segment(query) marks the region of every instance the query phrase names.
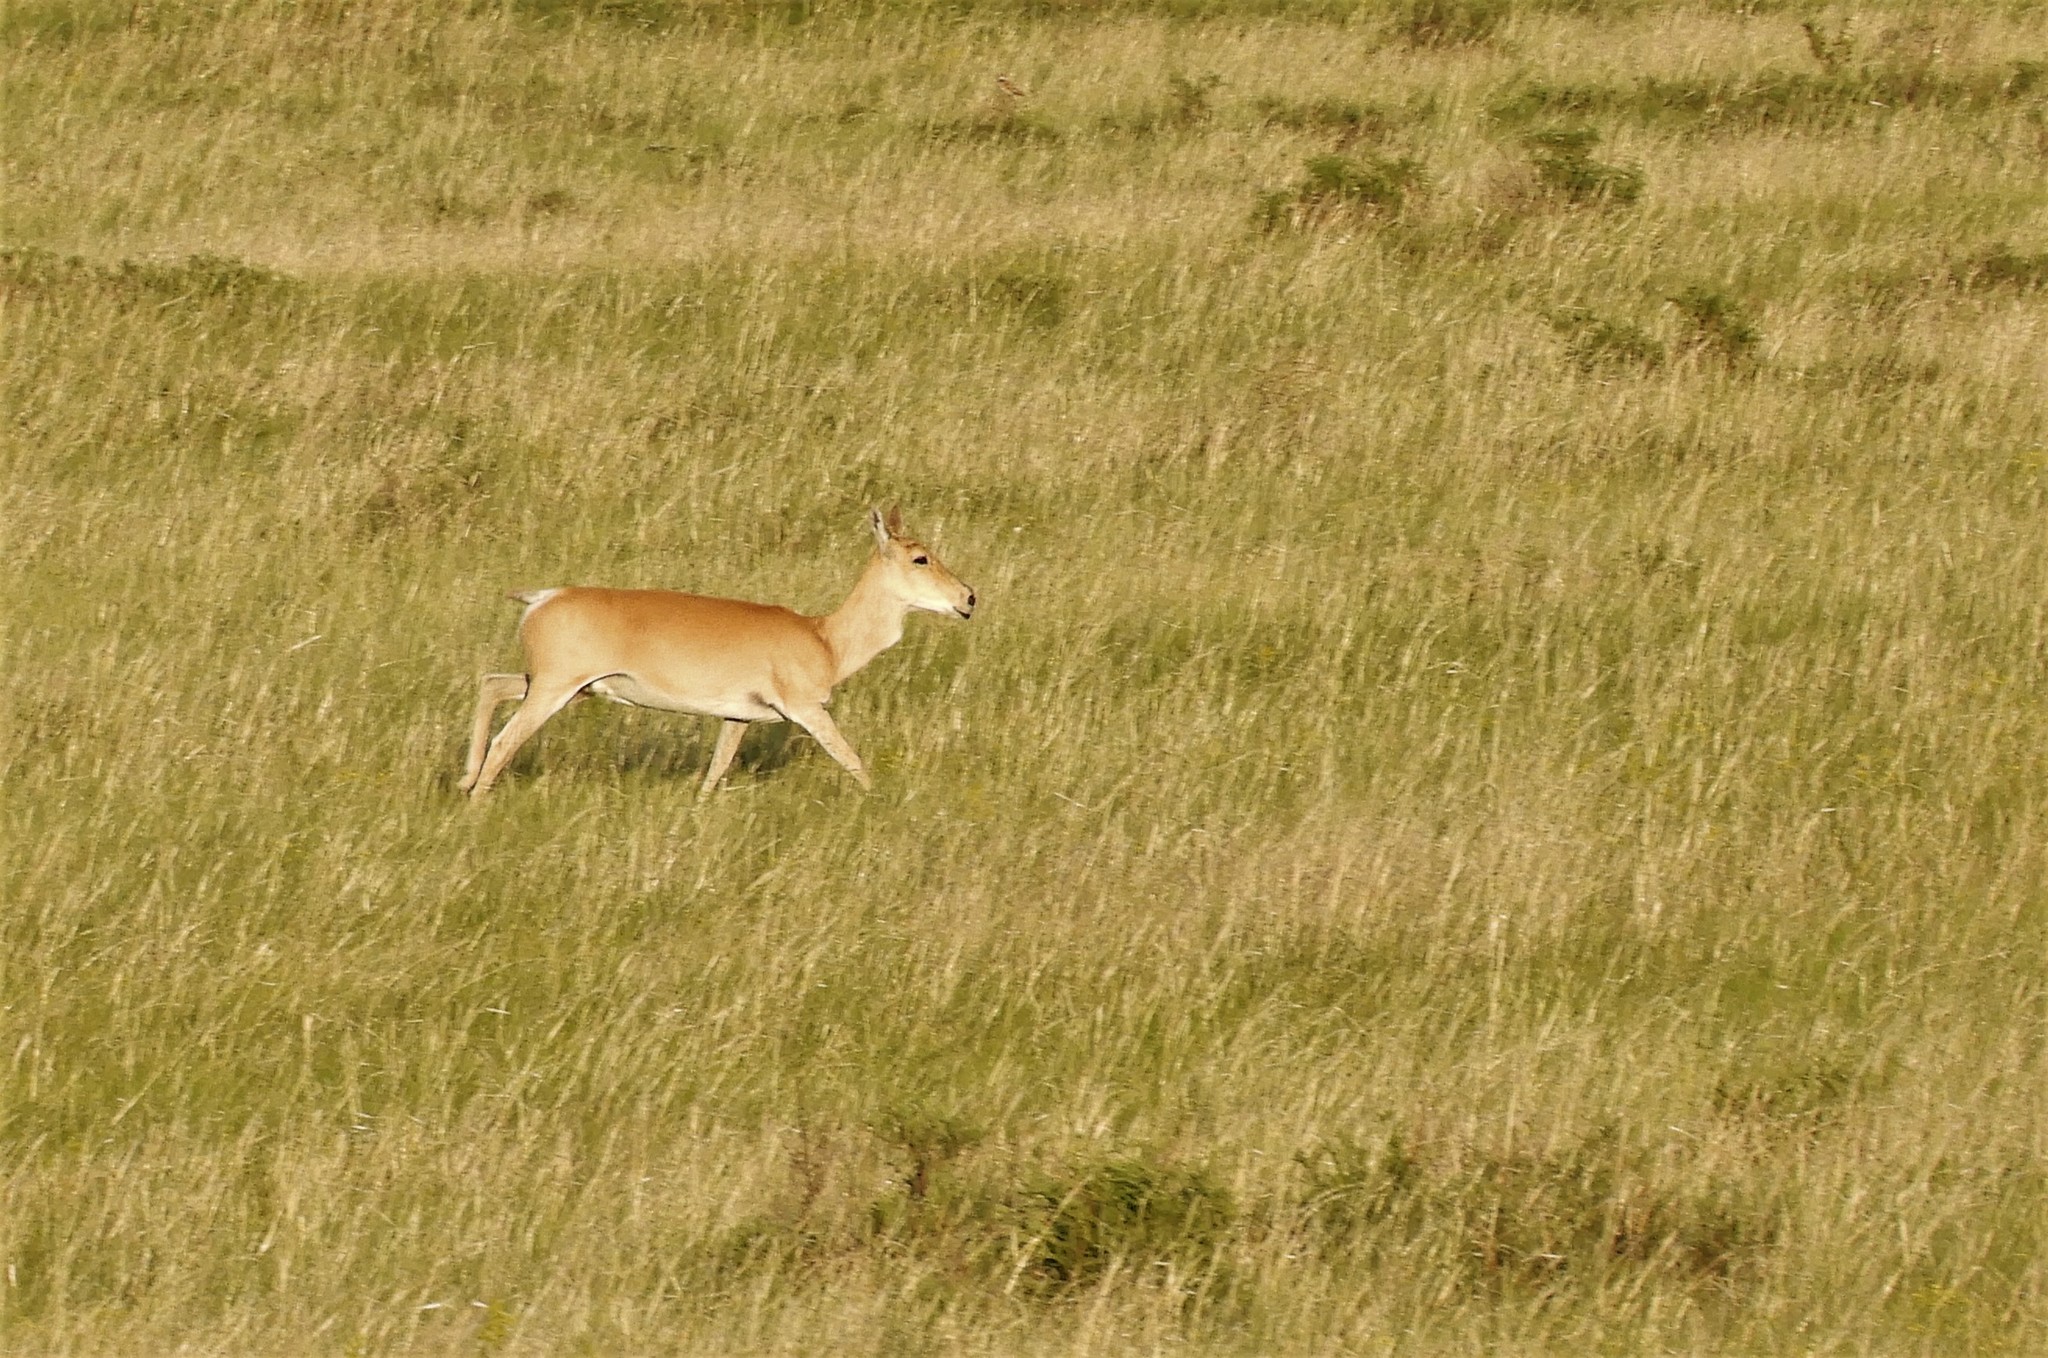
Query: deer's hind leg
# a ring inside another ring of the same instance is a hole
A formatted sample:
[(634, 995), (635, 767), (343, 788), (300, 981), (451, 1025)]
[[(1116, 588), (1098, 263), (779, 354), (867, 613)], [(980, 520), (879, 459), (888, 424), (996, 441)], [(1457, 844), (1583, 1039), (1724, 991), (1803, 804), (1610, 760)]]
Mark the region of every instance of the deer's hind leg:
[(584, 676), (571, 681), (550, 683), (545, 680), (529, 683), (524, 701), (512, 717), (490, 742), (481, 767), (470, 789), (471, 796), (481, 796), (488, 791), (523, 744), (548, 720), (578, 695), (585, 686), (601, 676)]
[(524, 700), (529, 688), (528, 676), (521, 674), (487, 674), (482, 677), (463, 778), (458, 785), (462, 792), (468, 793), (475, 784), (483, 763), (497, 709), (506, 702)]
[(699, 791), (700, 798), (710, 794), (727, 771), (736, 755), (741, 740), (749, 724), (745, 720), (727, 719), (722, 722), (709, 768)]

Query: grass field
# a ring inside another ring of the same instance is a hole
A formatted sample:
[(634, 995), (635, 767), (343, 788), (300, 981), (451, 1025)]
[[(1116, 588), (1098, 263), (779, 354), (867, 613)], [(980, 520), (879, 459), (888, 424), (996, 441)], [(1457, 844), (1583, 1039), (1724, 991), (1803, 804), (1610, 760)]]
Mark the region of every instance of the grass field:
[[(1959, 1354), (2048, 1350), (2048, 7), (2033, 3), (994, 3), (10, 3), (0, 29), (0, 1348), (11, 1354)], [(868, 505), (894, 503), (982, 598), (971, 624), (920, 616), (833, 708), (877, 780), (868, 796), (802, 734), (758, 729), (717, 796), (694, 798), (716, 723), (586, 702), (556, 718), (483, 802), (455, 793), (477, 674), (518, 665), (508, 588), (651, 584), (829, 609), (863, 564)]]

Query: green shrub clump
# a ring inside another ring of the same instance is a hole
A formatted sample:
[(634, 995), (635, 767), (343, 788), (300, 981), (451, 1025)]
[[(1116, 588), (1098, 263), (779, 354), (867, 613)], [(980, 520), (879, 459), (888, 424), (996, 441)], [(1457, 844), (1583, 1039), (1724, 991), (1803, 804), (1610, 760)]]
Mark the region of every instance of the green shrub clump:
[(1338, 216), (1395, 216), (1425, 184), (1421, 161), (1408, 157), (1386, 157), (1370, 154), (1356, 158), (1332, 153), (1310, 157), (1305, 163), (1303, 176), (1292, 189), (1269, 192), (1261, 197), (1254, 218), (1265, 228), (1314, 225)]
[(1605, 318), (1585, 308), (1566, 308), (1551, 314), (1548, 318), (1554, 329), (1566, 338), (1568, 356), (1581, 368), (1589, 370), (1604, 366), (1629, 366), (1647, 369), (1660, 367), (1666, 357), (1665, 346), (1645, 329), (1628, 321)]
[(2026, 254), (2015, 251), (2008, 243), (2001, 242), (1953, 264), (1950, 276), (1958, 286), (1980, 290), (2032, 291), (2048, 286), (2048, 251)]
[(1116, 1265), (1140, 1269), (1164, 1263), (1185, 1281), (1206, 1277), (1237, 1212), (1229, 1193), (1203, 1169), (1120, 1158), (1069, 1176), (1048, 1177), (1029, 1191), (1026, 1209), (1035, 1242), (1028, 1265), (1029, 1274), (1044, 1288), (1063, 1290), (1087, 1287), (1102, 1280)]
[(1693, 284), (1671, 298), (1688, 325), (1688, 347), (1717, 355), (1732, 362), (1753, 360), (1763, 337), (1739, 302), (1716, 290)]
[(1543, 130), (1526, 137), (1537, 176), (1546, 189), (1574, 203), (1632, 204), (1641, 198), (1646, 182), (1644, 171), (1637, 165), (1612, 165), (1592, 159), (1591, 150), (1599, 141), (1598, 132), (1584, 128)]

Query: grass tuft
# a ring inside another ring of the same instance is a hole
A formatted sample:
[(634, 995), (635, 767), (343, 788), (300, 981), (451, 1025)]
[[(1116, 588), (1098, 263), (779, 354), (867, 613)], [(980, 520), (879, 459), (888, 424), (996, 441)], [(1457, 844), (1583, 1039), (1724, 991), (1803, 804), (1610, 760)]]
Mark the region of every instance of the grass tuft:
[(1833, 131), (1897, 116), (1900, 111), (1973, 112), (2027, 106), (2040, 97), (2041, 85), (2035, 62), (2023, 61), (1951, 71), (1917, 62), (1830, 67), (1821, 72), (1777, 70), (1678, 77), (1644, 76), (1632, 82), (1552, 83), (1540, 80), (1522, 81), (1494, 101), (1492, 115), (1513, 126), (1545, 119), (1625, 119), (1639, 124), (1701, 134), (1726, 135), (1775, 129)]
[(1168, 1286), (1197, 1291), (1206, 1280), (1238, 1215), (1230, 1195), (1204, 1169), (1140, 1159), (1117, 1159), (1047, 1177), (1027, 1191), (1024, 1227), (1030, 1234), (1025, 1257), (1025, 1274), (1043, 1287), (1066, 1291), (1096, 1286), (1116, 1271), (1146, 1282), (1163, 1270)]
[(1763, 337), (1744, 306), (1724, 292), (1701, 285), (1690, 285), (1669, 299), (1687, 326), (1687, 347), (1712, 354), (1728, 362), (1742, 363), (1754, 360)]
[(1293, 189), (1271, 191), (1260, 196), (1253, 219), (1268, 230), (1281, 226), (1310, 227), (1341, 218), (1396, 216), (1426, 184), (1422, 163), (1411, 157), (1392, 158), (1369, 154), (1360, 158), (1328, 153), (1307, 159), (1303, 175)]
[(1632, 322), (1603, 317), (1585, 308), (1567, 308), (1552, 313), (1548, 318), (1551, 324), (1566, 340), (1568, 354), (1577, 365), (1588, 370), (1608, 366), (1654, 369), (1662, 365), (1666, 357), (1665, 345), (1646, 330)]
[(1452, 47), (1480, 43), (1492, 38), (1516, 8), (1510, 0), (1400, 0), (1392, 9), (1391, 20), (1395, 32), (1410, 45), (1423, 48)]
[(1281, 96), (1268, 94), (1255, 97), (1251, 104), (1261, 122), (1291, 130), (1334, 134), (1341, 145), (1360, 140), (1373, 141), (1381, 139), (1396, 127), (1400, 120), (1394, 112), (1374, 103), (1327, 96), (1304, 100), (1292, 100)]
[(1548, 129), (1528, 134), (1525, 138), (1539, 182), (1548, 190), (1573, 203), (1593, 202), (1626, 205), (1639, 201), (1645, 186), (1645, 175), (1640, 166), (1617, 166), (1594, 160), (1590, 154), (1600, 135), (1591, 129)]
[(1953, 264), (1949, 274), (1957, 286), (1970, 289), (1993, 290), (2033, 291), (2048, 285), (2048, 252), (2026, 254), (2014, 251), (2008, 243), (2000, 242)]

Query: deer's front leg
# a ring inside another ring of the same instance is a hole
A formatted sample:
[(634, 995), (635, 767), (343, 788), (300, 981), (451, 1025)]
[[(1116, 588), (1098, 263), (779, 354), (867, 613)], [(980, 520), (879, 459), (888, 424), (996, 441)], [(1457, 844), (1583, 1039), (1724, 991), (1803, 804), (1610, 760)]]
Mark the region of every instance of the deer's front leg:
[(872, 785), (859, 757), (842, 735), (822, 704), (789, 709), (784, 714), (812, 735), (825, 750), (854, 777), (863, 789), (871, 789)]

